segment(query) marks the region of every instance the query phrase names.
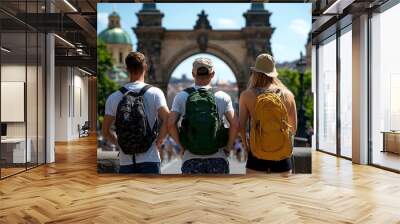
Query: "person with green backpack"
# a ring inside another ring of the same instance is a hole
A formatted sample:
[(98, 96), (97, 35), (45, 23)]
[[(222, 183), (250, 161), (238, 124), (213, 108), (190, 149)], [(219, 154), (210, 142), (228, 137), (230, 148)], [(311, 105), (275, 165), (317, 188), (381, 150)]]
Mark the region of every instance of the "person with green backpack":
[(238, 122), (235, 116), (230, 96), (222, 91), (214, 91), (210, 85), (211, 81), (215, 74), (213, 64), (211, 60), (206, 58), (197, 58), (193, 63), (192, 74), (195, 82), (194, 86), (186, 89), (176, 95), (173, 102), (171, 112), (168, 121), (168, 129), (171, 136), (180, 147), (183, 155), (181, 169), (183, 174), (225, 174), (229, 173), (229, 165), (226, 153), (231, 150), (238, 130)]

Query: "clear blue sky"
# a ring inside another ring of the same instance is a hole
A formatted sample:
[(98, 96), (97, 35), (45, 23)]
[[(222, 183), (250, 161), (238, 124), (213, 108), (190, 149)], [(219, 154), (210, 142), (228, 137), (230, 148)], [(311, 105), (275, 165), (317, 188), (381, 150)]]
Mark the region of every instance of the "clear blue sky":
[(198, 54), (191, 56), (183, 61), (182, 63), (177, 66), (172, 75), (173, 77), (180, 78), (185, 73), (188, 78), (192, 79), (192, 69), (191, 71), (193, 61), (197, 58), (200, 57), (204, 57), (208, 58), (212, 60), (215, 68), (215, 75), (213, 81), (214, 82), (218, 81), (216, 80), (223, 81), (227, 81), (236, 82), (235, 76), (230, 68), (227, 64), (217, 57), (213, 56), (213, 55), (201, 53), (202, 54)]
[[(301, 51), (305, 52), (305, 45), (308, 33), (311, 28), (311, 4), (307, 3), (265, 3), (265, 8), (272, 13), (270, 20), (271, 25), (276, 28), (272, 36), (271, 41), (272, 51), (277, 62), (297, 60)], [(250, 8), (250, 3), (157, 3), (157, 8), (164, 13), (163, 26), (168, 29), (192, 29), (197, 19), (197, 15), (204, 9), (208, 15), (209, 20), (213, 29), (239, 29), (245, 26), (245, 20), (242, 14)], [(136, 14), (142, 7), (142, 3), (98, 3), (97, 6), (98, 15), (97, 20), (97, 32), (99, 33), (107, 27), (108, 21), (108, 14), (114, 10), (121, 16), (121, 27), (130, 34), (133, 44), (133, 48), (136, 49), (137, 40), (132, 30), (137, 24), (137, 18)], [(233, 74), (226, 74), (230, 73), (222, 66), (223, 62), (219, 60), (215, 65), (217, 71), (224, 71), (224, 75), (219, 78), (222, 80), (227, 80), (234, 81)], [(191, 63), (183, 63), (174, 71), (181, 70), (190, 70)], [(177, 77), (183, 74), (174, 72), (173, 76)], [(182, 69), (183, 64), (187, 64)]]

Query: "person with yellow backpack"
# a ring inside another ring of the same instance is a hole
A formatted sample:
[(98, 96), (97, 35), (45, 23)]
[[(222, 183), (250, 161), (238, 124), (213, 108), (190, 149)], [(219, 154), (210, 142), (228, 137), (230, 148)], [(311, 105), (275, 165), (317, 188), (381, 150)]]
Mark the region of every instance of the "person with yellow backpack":
[[(249, 152), (246, 167), (251, 170), (273, 172), (285, 172), (291, 170), (291, 164), (290, 160), (292, 153), (293, 136), (296, 132), (297, 124), (297, 120), (296, 105), (294, 96), (290, 91), (278, 78), (278, 73), (275, 66), (275, 61), (271, 55), (265, 53), (259, 55), (256, 59), (255, 66), (251, 68), (251, 76), (247, 89), (241, 93), (239, 105), (240, 132), (244, 148)], [(250, 135), (248, 140), (247, 134), (248, 120), (250, 123)]]

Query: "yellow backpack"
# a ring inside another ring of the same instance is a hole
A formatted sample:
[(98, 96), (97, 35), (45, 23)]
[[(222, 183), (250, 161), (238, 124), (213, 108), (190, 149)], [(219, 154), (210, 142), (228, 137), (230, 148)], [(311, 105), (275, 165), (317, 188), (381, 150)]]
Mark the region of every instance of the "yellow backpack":
[(288, 112), (281, 98), (282, 93), (279, 89), (276, 91), (272, 91), (268, 90), (263, 92), (257, 96), (256, 101), (255, 111), (252, 118), (250, 133), (250, 146), (252, 154), (257, 158), (265, 160), (271, 160), (276, 161), (285, 159), (290, 157), (292, 153), (292, 144), (290, 130), (290, 126), (288, 123)]

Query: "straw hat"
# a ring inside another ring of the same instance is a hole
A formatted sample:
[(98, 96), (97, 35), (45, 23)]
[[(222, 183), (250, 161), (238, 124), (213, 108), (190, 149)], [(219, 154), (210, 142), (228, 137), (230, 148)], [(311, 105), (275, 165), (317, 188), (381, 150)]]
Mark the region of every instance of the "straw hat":
[(262, 73), (270, 77), (277, 77), (278, 75), (278, 73), (275, 66), (275, 62), (272, 56), (266, 53), (265, 53), (258, 55), (256, 59), (255, 66), (250, 68), (252, 69), (251, 70)]

